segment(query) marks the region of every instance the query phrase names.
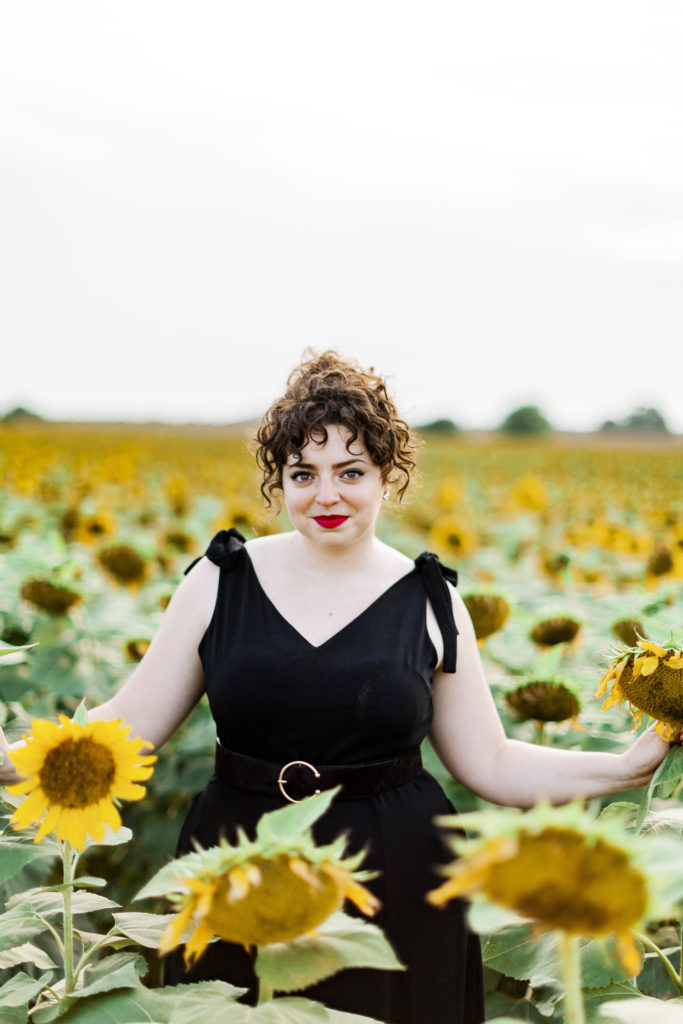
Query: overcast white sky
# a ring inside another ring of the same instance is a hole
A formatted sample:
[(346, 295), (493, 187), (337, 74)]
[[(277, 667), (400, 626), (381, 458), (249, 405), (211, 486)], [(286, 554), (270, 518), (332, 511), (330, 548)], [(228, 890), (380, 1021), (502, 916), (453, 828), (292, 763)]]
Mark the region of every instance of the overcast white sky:
[(402, 409), (414, 423), (446, 415), (466, 426), (493, 426), (515, 405), (536, 402), (558, 427), (586, 430), (644, 404), (658, 406), (673, 429), (683, 432), (681, 392), (683, 305), (683, 8), (677, 0), (450, 0), (446, 2), (383, 0), (149, 1), (0, 0), (0, 254), (2, 359), (0, 413), (22, 403), (50, 417), (229, 421), (258, 415), (279, 392), (305, 346), (334, 347), (391, 375)]

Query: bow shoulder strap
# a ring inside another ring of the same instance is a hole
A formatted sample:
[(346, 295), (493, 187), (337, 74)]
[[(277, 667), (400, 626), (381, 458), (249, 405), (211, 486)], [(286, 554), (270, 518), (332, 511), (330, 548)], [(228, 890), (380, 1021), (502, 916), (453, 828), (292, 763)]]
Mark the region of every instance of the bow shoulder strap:
[(453, 615), (452, 602), (448, 582), (457, 585), (458, 575), (456, 571), (442, 564), (437, 555), (430, 552), (424, 552), (414, 561), (420, 572), (427, 595), (434, 611), (444, 644), (443, 670), (450, 673), (455, 672), (457, 659), (457, 640), (458, 632)]
[[(220, 567), (226, 569), (234, 568), (238, 559), (243, 553), (245, 539), (237, 529), (231, 528), (227, 530), (221, 530), (212, 539), (205, 553), (206, 557)], [(203, 556), (198, 556), (184, 571), (186, 576)]]

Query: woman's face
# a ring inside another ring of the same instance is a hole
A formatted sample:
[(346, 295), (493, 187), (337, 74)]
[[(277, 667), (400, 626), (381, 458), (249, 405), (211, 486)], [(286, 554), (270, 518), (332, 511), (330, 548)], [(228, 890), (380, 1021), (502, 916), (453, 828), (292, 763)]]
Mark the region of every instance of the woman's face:
[(332, 548), (345, 547), (373, 534), (385, 486), (380, 468), (373, 463), (365, 449), (360, 437), (347, 449), (347, 442), (351, 435), (347, 428), (334, 424), (326, 426), (328, 438), (324, 445), (311, 439), (301, 450), (301, 458), (298, 462), (291, 456), (283, 470), (283, 489), (284, 499), (292, 526), (303, 535), (317, 544)]

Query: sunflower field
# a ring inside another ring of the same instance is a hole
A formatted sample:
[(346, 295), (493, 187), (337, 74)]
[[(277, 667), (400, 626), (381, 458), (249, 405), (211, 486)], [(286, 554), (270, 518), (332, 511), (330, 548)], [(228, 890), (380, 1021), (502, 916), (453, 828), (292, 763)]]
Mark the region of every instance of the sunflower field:
[[(382, 512), (379, 535), (411, 557), (429, 549), (459, 571), (459, 589), (472, 617), (489, 683), (509, 737), (568, 749), (620, 752), (653, 718), (667, 740), (683, 723), (683, 443), (677, 438), (629, 444), (602, 436), (580, 442), (560, 435), (531, 440), (465, 434), (425, 439), (418, 476), (402, 505), (391, 500)], [(288, 529), (285, 514), (264, 510), (248, 438), (237, 429), (52, 424), (0, 425), (0, 647), (21, 647), (0, 662), (0, 721), (11, 743), (29, 731), (33, 719), (72, 720), (83, 699), (89, 707), (107, 700), (143, 656), (183, 571), (204, 550), (215, 531), (235, 525), (246, 537)], [(598, 862), (588, 903), (613, 909), (600, 927), (572, 924), (570, 931), (583, 935), (578, 952), (585, 1017), (574, 1015), (565, 992), (569, 953), (556, 938), (559, 918), (521, 909), (537, 900), (533, 891), (516, 900), (472, 901), (471, 925), (482, 934), (488, 1020), (683, 1022), (683, 967), (681, 960), (683, 897), (683, 754), (675, 745), (648, 788), (597, 801), (586, 809), (535, 808), (531, 833), (513, 812), (488, 805), (452, 781), (426, 745), (424, 758), (471, 829), (480, 833), (472, 866), (443, 885), (445, 894), (499, 891), (513, 847), (526, 858), (525, 874), (531, 882), (551, 865), (586, 864), (573, 878), (573, 897)], [(97, 846), (88, 852), (87, 874), (107, 878), (107, 896), (123, 907), (172, 858), (178, 831), (192, 798), (212, 774), (216, 730), (203, 700), (161, 752), (144, 797), (124, 806), (122, 818), (133, 837), (125, 844)], [(18, 969), (27, 988), (53, 954), (54, 935), (32, 940), (41, 953), (23, 961), (1, 923), (23, 892), (56, 884), (50, 859), (0, 853), (0, 1023), (26, 1021), (30, 999), (11, 998)], [(105, 907), (95, 901), (83, 920), (94, 935)], [(151, 989), (160, 982), (154, 955), (141, 968)], [(646, 895), (649, 879), (667, 879), (659, 898)], [(41, 1009), (35, 1020), (57, 1019)], [(119, 823), (112, 803), (108, 822)], [(146, 767), (130, 778), (149, 778)]]

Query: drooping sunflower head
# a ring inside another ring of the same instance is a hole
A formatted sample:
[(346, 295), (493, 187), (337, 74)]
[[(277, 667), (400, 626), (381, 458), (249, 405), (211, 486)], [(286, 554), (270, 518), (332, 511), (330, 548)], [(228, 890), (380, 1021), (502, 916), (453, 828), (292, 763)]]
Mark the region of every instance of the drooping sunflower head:
[(463, 599), (471, 618), (477, 639), (481, 640), (501, 629), (509, 617), (510, 607), (504, 597), (498, 595), (481, 593), (465, 595)]
[(60, 714), (58, 723), (45, 720), (33, 720), (30, 733), (25, 735), (26, 745), (13, 751), (12, 758), (18, 771), (27, 778), (7, 788), (13, 794), (27, 796), (9, 820), (17, 830), (41, 822), (34, 841), (38, 842), (52, 831), (76, 849), (82, 849), (88, 835), (97, 843), (104, 837), (107, 825), (117, 831), (121, 826), (120, 815), (114, 803), (116, 799), (138, 800), (144, 796), (146, 788), (138, 783), (150, 777), (155, 756), (140, 753), (149, 744), (139, 739), (128, 739), (131, 727), (125, 727), (121, 721), (93, 721), (83, 725)]
[[(165, 895), (174, 905), (177, 914), (161, 938), (160, 951), (165, 954), (180, 944), (189, 928), (184, 955), (188, 965), (199, 957), (214, 936), (249, 947), (287, 941), (312, 931), (349, 899), (365, 914), (373, 915), (380, 903), (359, 881), (370, 876), (356, 869), (365, 854), (344, 858), (345, 836), (326, 846), (315, 845), (309, 828), (284, 827), (288, 815), (295, 827), (302, 814), (318, 817), (329, 805), (332, 796), (325, 793), (306, 802), (311, 805), (302, 812), (299, 805), (266, 814), (260, 820), (255, 840), (250, 840), (242, 832), (234, 845), (224, 841), (209, 849), (200, 849), (167, 865), (138, 896)], [(272, 830), (269, 823), (279, 814), (278, 827)]]
[(562, 682), (552, 680), (532, 680), (504, 694), (506, 702), (520, 720), (533, 720), (541, 722), (560, 722), (577, 717), (580, 711), (580, 702), (576, 693)]
[(436, 819), (440, 825), (479, 832), (477, 839), (449, 838), (458, 858), (444, 870), (448, 877), (442, 885), (428, 894), (428, 901), (438, 906), (460, 895), (478, 895), (534, 921), (538, 931), (559, 930), (569, 934), (596, 937), (615, 935), (622, 963), (634, 974), (639, 973), (640, 957), (631, 931), (646, 915), (651, 905), (649, 880), (641, 861), (642, 850), (633, 837), (626, 837), (620, 824), (595, 820), (580, 804), (571, 804), (557, 809), (542, 805), (526, 813), (513, 810), (485, 811)]
[(121, 543), (103, 548), (98, 554), (98, 562), (106, 571), (110, 575), (120, 583), (126, 585), (134, 585), (143, 581), (146, 574), (146, 564), (139, 552), (129, 545)]
[(81, 601), (81, 594), (69, 587), (63, 586), (42, 578), (32, 578), (27, 580), (22, 584), (20, 592), (22, 598), (42, 610), (52, 615), (63, 615), (74, 605)]
[(676, 732), (683, 724), (683, 644), (671, 642), (663, 646), (641, 637), (633, 647), (622, 644), (616, 645), (609, 654), (609, 667), (600, 679), (596, 696), (606, 696), (601, 709), (605, 710), (614, 705), (627, 701), (634, 721), (634, 728), (640, 724), (643, 712), (657, 721), (656, 730), (665, 740), (671, 740)]
[(645, 628), (639, 620), (625, 618), (617, 621), (612, 625), (612, 631), (621, 642), (629, 647), (635, 647), (639, 639), (647, 639), (647, 634)]
[(531, 632), (531, 639), (540, 646), (553, 646), (557, 644), (574, 640), (580, 629), (580, 623), (570, 617), (559, 616), (542, 620), (535, 625)]

